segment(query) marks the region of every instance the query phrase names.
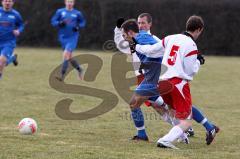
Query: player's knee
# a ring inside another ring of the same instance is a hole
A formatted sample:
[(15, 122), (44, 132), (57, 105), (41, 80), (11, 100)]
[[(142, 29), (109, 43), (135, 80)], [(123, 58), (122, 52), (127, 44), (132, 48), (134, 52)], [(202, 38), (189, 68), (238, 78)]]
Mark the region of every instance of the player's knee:
[(71, 58), (71, 53), (70, 52), (66, 52), (65, 50), (64, 55), (64, 59), (66, 60), (70, 60)]
[(2, 56), (0, 56), (0, 67), (4, 67), (6, 65), (6, 61), (7, 61), (6, 57)]
[(135, 98), (132, 98), (129, 103), (129, 105), (130, 109), (134, 109), (135, 104), (136, 102)]

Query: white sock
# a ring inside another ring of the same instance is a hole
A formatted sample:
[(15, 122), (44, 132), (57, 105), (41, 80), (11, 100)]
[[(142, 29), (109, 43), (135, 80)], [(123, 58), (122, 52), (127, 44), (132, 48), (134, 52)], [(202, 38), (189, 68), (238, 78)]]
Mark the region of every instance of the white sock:
[(186, 133), (183, 133), (179, 138), (182, 140), (186, 140), (184, 139), (188, 138)]
[(203, 125), (209, 120), (206, 118), (204, 118), (201, 122), (202, 126)]
[(160, 106), (162, 106), (164, 103), (163, 99), (160, 95), (154, 103)]
[(179, 126), (174, 126), (169, 132), (168, 134), (167, 134), (163, 137), (158, 140), (159, 141), (165, 141), (172, 142), (179, 138), (184, 132)]

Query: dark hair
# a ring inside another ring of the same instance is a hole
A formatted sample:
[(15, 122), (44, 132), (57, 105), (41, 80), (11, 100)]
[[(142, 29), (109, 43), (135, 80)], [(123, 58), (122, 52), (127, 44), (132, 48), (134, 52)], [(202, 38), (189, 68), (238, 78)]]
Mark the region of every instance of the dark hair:
[(138, 18), (140, 18), (147, 17), (147, 21), (148, 23), (152, 23), (152, 16), (148, 13), (143, 13), (139, 15)]
[(202, 17), (194, 15), (190, 17), (189, 18), (186, 23), (186, 31), (190, 31), (192, 32), (198, 29), (200, 29), (204, 28), (204, 22), (202, 18)]
[(134, 19), (130, 19), (126, 21), (122, 24), (121, 28), (123, 28), (124, 32), (132, 31), (136, 33), (140, 32), (139, 31), (139, 28), (136, 20)]

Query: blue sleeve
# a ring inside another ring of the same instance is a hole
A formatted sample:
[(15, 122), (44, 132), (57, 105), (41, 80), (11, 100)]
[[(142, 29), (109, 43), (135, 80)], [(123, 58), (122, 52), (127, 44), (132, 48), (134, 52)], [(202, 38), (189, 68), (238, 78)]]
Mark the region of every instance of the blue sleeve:
[(57, 10), (53, 17), (51, 19), (51, 24), (53, 27), (57, 27), (59, 23), (60, 18), (60, 14), (61, 15), (59, 10)]
[(86, 21), (84, 17), (80, 11), (78, 14), (78, 24), (80, 28), (84, 28), (86, 25)]
[(20, 33), (22, 33), (24, 29), (24, 25), (23, 20), (20, 14), (19, 13), (17, 14), (16, 23), (15, 24)]

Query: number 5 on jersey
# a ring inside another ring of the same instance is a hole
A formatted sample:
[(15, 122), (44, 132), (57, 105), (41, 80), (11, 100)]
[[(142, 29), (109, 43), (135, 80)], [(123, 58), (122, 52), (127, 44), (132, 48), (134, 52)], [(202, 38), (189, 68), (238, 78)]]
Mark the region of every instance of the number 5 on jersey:
[(177, 56), (177, 53), (179, 49), (179, 46), (173, 45), (173, 46), (169, 55), (168, 62), (169, 65), (173, 66), (175, 64)]

